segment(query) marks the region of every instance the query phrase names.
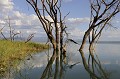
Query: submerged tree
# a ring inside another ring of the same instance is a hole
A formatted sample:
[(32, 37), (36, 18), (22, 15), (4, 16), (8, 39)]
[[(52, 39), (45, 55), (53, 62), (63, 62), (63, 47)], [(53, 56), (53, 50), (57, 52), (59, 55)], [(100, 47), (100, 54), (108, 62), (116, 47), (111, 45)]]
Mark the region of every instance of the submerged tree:
[[(90, 20), (89, 27), (85, 33), (83, 38), (82, 43), (79, 50), (82, 57), (83, 62), (85, 69), (89, 72), (92, 79), (108, 79), (108, 77), (103, 70), (104, 69), (101, 69), (100, 61), (95, 59), (95, 57), (93, 53), (94, 53), (94, 44), (97, 40), (98, 42), (99, 37), (100, 37), (103, 30), (106, 26), (112, 26), (112, 24), (110, 23), (113, 17), (120, 12), (120, 0), (90, 0), (91, 14)], [(86, 59), (84, 55), (83, 48), (84, 50), (84, 45), (85, 45), (87, 40), (89, 40), (89, 53), (88, 62)], [(98, 67), (100, 70), (99, 69), (100, 75), (102, 72), (102, 76), (100, 77), (97, 76), (95, 72), (95, 67)], [(90, 59), (91, 61), (92, 67), (90, 67)]]
[[(56, 52), (57, 54), (60, 50), (60, 48), (62, 53), (63, 41), (63, 31), (64, 33), (66, 26), (65, 28), (64, 21), (64, 20), (66, 16), (65, 15), (62, 19), (62, 14), (60, 9), (61, 7), (61, 0), (26, 0), (32, 7), (37, 15), (39, 19), (39, 20), (41, 23), (48, 37), (48, 38), (52, 44), (52, 45), (54, 49), (54, 50), (58, 51)], [(59, 56), (58, 53), (57, 55)]]
[(112, 24), (110, 24), (110, 22), (114, 16), (120, 12), (120, 0), (109, 0), (111, 1), (105, 0), (90, 0), (91, 10), (91, 15), (90, 20), (89, 27), (85, 33), (83, 39), (82, 44), (80, 48), (81, 51), (84, 47), (84, 45), (87, 39), (89, 38), (89, 42), (91, 43), (95, 42), (95, 40), (99, 39), (99, 38), (101, 35), (101, 33), (106, 26), (112, 26)]
[[(56, 64), (55, 68), (56, 66), (55, 70), (56, 72), (60, 70), (61, 71), (61, 69), (59, 69), (59, 59), (59, 57), (61, 61), (62, 61), (64, 57), (63, 58), (64, 54), (63, 56), (64, 49), (63, 48), (64, 46), (63, 41), (63, 37), (64, 39), (63, 33), (66, 33), (65, 28), (66, 30), (65, 22), (66, 21), (64, 21), (66, 17), (68, 14), (66, 16), (62, 17), (61, 8), (60, 10), (61, 6), (61, 0), (26, 0), (32, 7), (34, 10), (39, 19), (40, 23), (41, 21), (42, 27), (43, 27), (45, 32), (46, 32), (48, 38), (52, 45), (54, 50), (53, 51), (53, 58), (50, 60), (53, 60), (52, 62), (48, 63), (48, 65), (47, 66), (49, 66), (49, 63), (51, 66), (54, 60), (55, 59), (56, 59)], [(47, 78), (43, 75), (49, 70), (47, 69), (45, 70), (44, 70), (43, 74), (41, 78), (41, 79), (45, 79)], [(56, 79), (58, 74), (57, 72), (56, 75), (55, 74), (54, 79)], [(62, 63), (62, 62), (60, 63), (61, 65)], [(50, 67), (48, 67), (46, 67), (48, 68)]]

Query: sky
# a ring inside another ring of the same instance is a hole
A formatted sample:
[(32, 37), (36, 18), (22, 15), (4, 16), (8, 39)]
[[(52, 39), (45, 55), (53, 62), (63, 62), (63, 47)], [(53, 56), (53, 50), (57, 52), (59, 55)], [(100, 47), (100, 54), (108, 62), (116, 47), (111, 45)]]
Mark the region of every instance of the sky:
[[(4, 27), (2, 31), (4, 35), (9, 36), (9, 28), (7, 23), (8, 21), (8, 16), (10, 17), (11, 27), (15, 29), (15, 32), (21, 32), (21, 35), (26, 37), (30, 35), (29, 34), (35, 33), (35, 37), (46, 37), (46, 35), (43, 29), (41, 24), (38, 19), (34, 11), (26, 1), (27, 0), (0, 0), (0, 30), (3, 26)], [(90, 15), (90, 6), (88, 0), (63, 0), (62, 3), (61, 12), (62, 10), (62, 14), (64, 17), (67, 13), (71, 12), (70, 13), (66, 18), (66, 25), (68, 26), (67, 30), (70, 38), (78, 39), (82, 39), (83, 36), (85, 32), (88, 27)], [(101, 37), (100, 40), (103, 40), (120, 41), (120, 14), (118, 14), (114, 19), (112, 23), (117, 29), (110, 28), (106, 28), (103, 32)], [(1, 38), (1, 34), (0, 36)]]

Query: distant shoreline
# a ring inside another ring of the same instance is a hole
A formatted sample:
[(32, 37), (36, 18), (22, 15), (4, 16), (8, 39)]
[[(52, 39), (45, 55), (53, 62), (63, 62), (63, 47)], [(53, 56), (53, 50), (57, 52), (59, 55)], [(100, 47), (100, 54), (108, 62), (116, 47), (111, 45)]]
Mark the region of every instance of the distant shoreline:
[[(30, 42), (41, 43), (46, 43), (47, 41), (47, 37), (35, 37), (29, 41), (32, 41)], [(97, 44), (120, 44), (120, 41), (100, 41), (98, 40)], [(25, 41), (26, 38), (24, 37), (22, 38), (15, 38), (15, 41)], [(73, 39), (74, 41), (81, 44), (82, 43), (82, 39)], [(87, 43), (89, 43), (88, 39), (86, 42)]]
[[(94, 43), (99, 44), (120, 44), (120, 41), (97, 41)], [(76, 41), (79, 45), (80, 44), (82, 43), (81, 39), (80, 41), (76, 40), (78, 41), (75, 40), (75, 43)], [(90, 41), (86, 41), (87, 45), (89, 42)]]
[(98, 44), (104, 44), (102, 43), (107, 44), (120, 44), (120, 41), (98, 41)]
[[(96, 41), (97, 44), (120, 44), (120, 41), (97, 41), (99, 42)], [(86, 41), (86, 43), (89, 43), (89, 41)], [(80, 42), (82, 42), (81, 40)]]

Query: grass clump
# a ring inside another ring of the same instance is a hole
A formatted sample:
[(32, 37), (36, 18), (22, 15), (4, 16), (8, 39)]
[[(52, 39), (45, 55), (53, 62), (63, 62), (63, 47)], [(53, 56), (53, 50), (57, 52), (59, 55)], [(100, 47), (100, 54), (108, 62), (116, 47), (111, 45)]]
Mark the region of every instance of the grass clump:
[(31, 42), (26, 43), (18, 41), (12, 42), (8, 40), (0, 40), (0, 59), (1, 57), (0, 62), (0, 76), (4, 76), (2, 75), (6, 73), (6, 70), (7, 72), (10, 68), (9, 67), (13, 66), (11, 67), (17, 66), (19, 61), (23, 59), (30, 54), (33, 53), (40, 51), (42, 51), (46, 49), (48, 49), (48, 45), (43, 44), (39, 44)]

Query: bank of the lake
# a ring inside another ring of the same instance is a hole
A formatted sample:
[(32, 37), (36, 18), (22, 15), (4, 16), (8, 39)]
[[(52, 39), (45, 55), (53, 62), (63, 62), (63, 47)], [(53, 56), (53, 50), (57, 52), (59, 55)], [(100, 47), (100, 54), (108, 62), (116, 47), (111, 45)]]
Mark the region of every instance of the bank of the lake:
[(31, 54), (35, 53), (39, 51), (39, 52), (49, 48), (48, 45), (42, 44), (40, 44), (32, 42), (24, 43), (26, 42), (16, 41), (12, 42), (9, 40), (0, 40), (0, 76), (2, 76), (7, 72), (5, 71), (9, 71), (10, 68), (8, 67), (16, 67), (19, 63), (19, 61), (23, 59), (27, 56)]

